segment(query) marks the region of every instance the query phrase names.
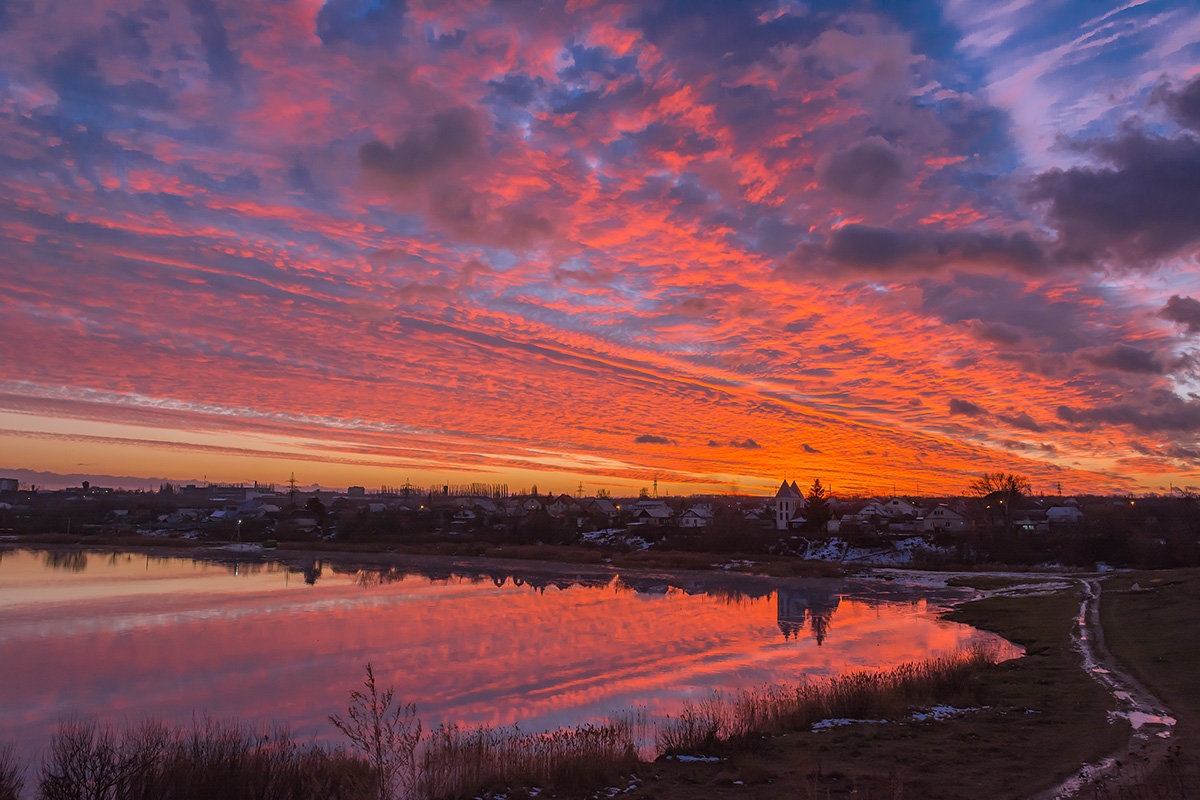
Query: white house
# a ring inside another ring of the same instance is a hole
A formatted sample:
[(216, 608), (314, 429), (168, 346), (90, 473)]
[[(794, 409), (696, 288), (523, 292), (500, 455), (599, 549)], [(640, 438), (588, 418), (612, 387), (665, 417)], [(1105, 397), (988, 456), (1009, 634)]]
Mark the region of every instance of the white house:
[(793, 522), (800, 514), (803, 508), (804, 499), (802, 493), (794, 481), (790, 484), (784, 479), (775, 497), (775, 518), (777, 530), (789, 530), (792, 526)]
[(893, 498), (883, 504), (884, 510), (888, 517), (895, 518), (905, 516), (910, 516), (914, 517), (920, 514), (920, 509), (915, 505), (901, 498)]
[(920, 528), (924, 532), (963, 532), (968, 530), (971, 522), (965, 517), (943, 504), (939, 504), (925, 515)]
[(711, 522), (713, 515), (711, 506), (707, 504), (698, 504), (687, 509), (684, 513), (680, 515), (678, 523), (680, 527), (689, 528), (700, 528), (705, 527)]
[(1077, 506), (1069, 505), (1055, 506), (1047, 509), (1046, 514), (1047, 521), (1052, 524), (1076, 524), (1082, 521), (1083, 517), (1083, 513)]

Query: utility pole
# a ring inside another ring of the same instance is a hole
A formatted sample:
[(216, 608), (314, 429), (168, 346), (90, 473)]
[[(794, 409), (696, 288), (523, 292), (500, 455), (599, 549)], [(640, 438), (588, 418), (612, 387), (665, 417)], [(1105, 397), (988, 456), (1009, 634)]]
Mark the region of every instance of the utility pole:
[(290, 493), (289, 491), (291, 505), (295, 508), (296, 500), (296, 479), (293, 471), (289, 480)]

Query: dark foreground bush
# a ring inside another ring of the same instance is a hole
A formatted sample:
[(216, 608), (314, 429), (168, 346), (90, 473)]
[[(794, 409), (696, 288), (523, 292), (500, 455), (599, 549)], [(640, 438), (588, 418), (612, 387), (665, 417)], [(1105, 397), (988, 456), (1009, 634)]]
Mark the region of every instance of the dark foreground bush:
[(97, 722), (74, 720), (59, 727), (44, 756), (37, 793), (40, 800), (207, 800), (214, 797), (229, 800), (367, 800), (374, 797), (369, 766), (365, 761), (340, 750), (297, 744), (286, 731), (257, 732), (244, 726), (206, 721), (187, 729), (173, 729), (154, 721), (120, 731)]

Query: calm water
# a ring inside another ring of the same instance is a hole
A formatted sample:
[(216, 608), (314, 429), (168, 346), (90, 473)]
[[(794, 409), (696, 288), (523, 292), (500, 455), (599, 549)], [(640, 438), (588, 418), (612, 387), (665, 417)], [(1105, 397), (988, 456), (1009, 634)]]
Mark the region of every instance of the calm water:
[(643, 705), (653, 714), (671, 713), (690, 695), (866, 668), (881, 668), (996, 637), (935, 618), (934, 611), (948, 596), (929, 597), (907, 587), (838, 581), (788, 581), (718, 576), (711, 580), (500, 570), (466, 561), (434, 562), (388, 571), (334, 567), (319, 562), (297, 565), (216, 563), (145, 555), (0, 551), (0, 741), (17, 741), (25, 752), (39, 750), (58, 721), (80, 714), (123, 723), (151, 716), (187, 723), (194, 715), (288, 723), (301, 738), (333, 739), (328, 714), (343, 711), (348, 693), (360, 683), (365, 662), (372, 662), (381, 683), (416, 704), (427, 728), (443, 721), (472, 725), (520, 723), (523, 729), (544, 729), (601, 720), (622, 709)]

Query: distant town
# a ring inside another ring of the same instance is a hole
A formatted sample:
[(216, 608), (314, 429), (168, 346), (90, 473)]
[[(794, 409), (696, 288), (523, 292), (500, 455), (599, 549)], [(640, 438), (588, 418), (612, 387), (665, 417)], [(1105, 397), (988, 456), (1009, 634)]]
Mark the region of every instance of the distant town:
[(1196, 497), (1183, 491), (1171, 496), (1034, 496), (1022, 478), (995, 472), (976, 482), (972, 497), (842, 497), (830, 495), (816, 479), (808, 488), (785, 480), (773, 495), (658, 496), (648, 488), (633, 496), (538, 493), (536, 488), (513, 494), (502, 484), (473, 484), (422, 488), (349, 486), (345, 491), (298, 489), (295, 484), (162, 484), (157, 491), (125, 491), (83, 483), (76, 487), (48, 491), (0, 477), (0, 538), (70, 543), (184, 540), (199, 544), (230, 543), (245, 547), (364, 546), (435, 547), (452, 543), (576, 546), (618, 551), (651, 550), (785, 556), (866, 565), (892, 564), (933, 568), (982, 564), (1168, 567), (1200, 564), (1200, 510)]

